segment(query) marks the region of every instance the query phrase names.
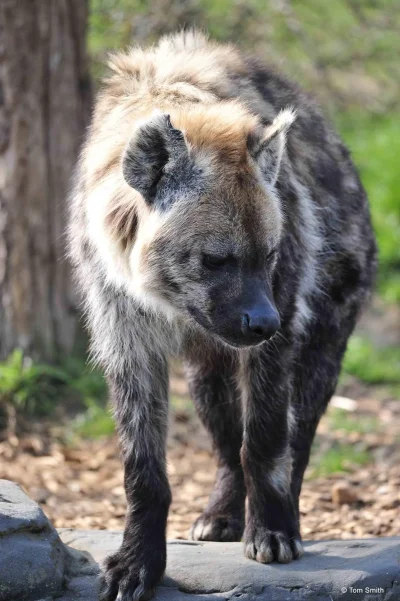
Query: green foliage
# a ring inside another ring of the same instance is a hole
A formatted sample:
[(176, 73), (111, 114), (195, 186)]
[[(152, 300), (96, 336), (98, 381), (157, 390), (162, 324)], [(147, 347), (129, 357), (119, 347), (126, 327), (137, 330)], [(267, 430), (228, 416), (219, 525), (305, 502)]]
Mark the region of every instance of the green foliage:
[(398, 58), (400, 50), (400, 13), (396, 8), (395, 0), (334, 0), (327, 2), (316, 0), (295, 0), (291, 2), (277, 2), (271, 0), (175, 0), (91, 0), (89, 36), (89, 50), (96, 66), (95, 75), (101, 74), (101, 63), (106, 51), (123, 48), (130, 44), (151, 44), (161, 35), (186, 27), (195, 27), (208, 31), (213, 38), (222, 41), (233, 41), (245, 49), (254, 51), (267, 61), (281, 67), (306, 87), (312, 89), (333, 108), (355, 106), (381, 113), (399, 102), (400, 68)]
[(22, 351), (17, 349), (10, 355), (6, 361), (0, 363), (0, 404), (9, 404), (26, 416), (43, 416), (50, 415), (59, 404), (67, 401), (71, 403), (85, 407), (96, 401), (104, 400), (106, 393), (104, 378), (96, 371), (88, 372), (81, 361), (69, 361), (62, 366), (54, 366), (32, 362), (29, 358), (24, 357)]
[(72, 425), (73, 435), (84, 438), (95, 439), (112, 435), (115, 430), (115, 422), (109, 409), (105, 406), (96, 402), (89, 402), (86, 411), (77, 417)]
[(41, 416), (48, 414), (54, 408), (54, 400), (68, 386), (68, 376), (61, 370), (48, 365), (32, 363), (30, 360), (24, 359), (23, 354), (20, 350), (15, 350), (6, 361), (0, 364), (0, 402), (12, 404), (27, 415), (35, 414)]
[(345, 356), (343, 367), (344, 371), (368, 383), (375, 384), (387, 384), (400, 385), (400, 347), (393, 347), (377, 348), (368, 340), (359, 336), (354, 336), (350, 339)]

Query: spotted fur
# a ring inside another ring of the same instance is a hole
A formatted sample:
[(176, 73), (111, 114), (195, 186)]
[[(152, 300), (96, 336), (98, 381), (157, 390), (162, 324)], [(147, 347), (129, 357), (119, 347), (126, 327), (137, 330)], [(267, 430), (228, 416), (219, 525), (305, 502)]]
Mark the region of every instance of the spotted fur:
[[(317, 424), (335, 388), (345, 345), (372, 285), (376, 264), (376, 251), (366, 196), (347, 150), (311, 100), (293, 84), (252, 58), (240, 54), (235, 47), (216, 44), (194, 31), (163, 38), (157, 46), (144, 50), (137, 48), (111, 58), (111, 74), (98, 95), (93, 119), (77, 170), (70, 212), (70, 252), (91, 336), (93, 356), (107, 374), (122, 445), (128, 513), (122, 548), (105, 565), (101, 594), (102, 601), (148, 599), (162, 576), (166, 558), (165, 531), (170, 495), (165, 466), (169, 355), (179, 354), (185, 361), (190, 389), (200, 416), (211, 435), (218, 461), (217, 480), (208, 505), (191, 530), (194, 540), (243, 540), (246, 556), (261, 562), (287, 562), (302, 555), (298, 502), (303, 476)], [(249, 508), (245, 522), (245, 498)]]

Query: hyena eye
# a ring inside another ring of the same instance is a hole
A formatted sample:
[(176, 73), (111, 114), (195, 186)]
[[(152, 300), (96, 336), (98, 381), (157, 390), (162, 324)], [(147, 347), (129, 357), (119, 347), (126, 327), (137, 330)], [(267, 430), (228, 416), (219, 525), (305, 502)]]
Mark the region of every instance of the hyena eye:
[(209, 269), (216, 269), (224, 266), (232, 262), (233, 258), (234, 257), (228, 256), (215, 255), (203, 253), (203, 266)]

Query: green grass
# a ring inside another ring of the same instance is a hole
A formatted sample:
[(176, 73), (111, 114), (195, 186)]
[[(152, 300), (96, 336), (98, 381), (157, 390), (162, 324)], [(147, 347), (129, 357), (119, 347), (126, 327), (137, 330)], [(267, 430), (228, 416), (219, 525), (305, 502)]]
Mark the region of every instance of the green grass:
[(340, 431), (348, 433), (352, 433), (355, 432), (361, 434), (367, 434), (371, 432), (377, 432), (380, 426), (379, 421), (375, 416), (366, 416), (354, 415), (345, 410), (334, 408), (329, 408), (327, 415), (329, 422), (330, 429), (334, 431)]
[(195, 411), (194, 405), (190, 398), (173, 395), (171, 395), (170, 400), (170, 407), (174, 413), (179, 414), (187, 415), (188, 417), (194, 415)]
[(318, 450), (318, 444), (315, 444), (310, 463), (308, 474), (308, 478), (324, 477), (332, 474), (350, 472), (354, 467), (367, 464), (370, 460), (370, 455), (363, 447), (349, 444), (336, 444), (322, 453)]
[(344, 358), (343, 369), (344, 372), (354, 376), (367, 383), (374, 384), (400, 385), (400, 347), (390, 347), (380, 348), (374, 347), (372, 343), (366, 339), (359, 336), (353, 336), (349, 341), (348, 347)]
[(371, 209), (372, 219), (378, 242), (379, 250), (379, 269), (378, 286), (383, 298), (389, 302), (400, 302), (400, 171), (399, 166), (400, 146), (400, 119), (397, 113), (389, 114), (382, 116), (374, 116), (360, 112), (356, 114), (351, 112), (341, 114), (337, 119), (337, 123), (344, 139), (351, 149), (354, 161), (359, 169), (362, 181), (368, 193)]

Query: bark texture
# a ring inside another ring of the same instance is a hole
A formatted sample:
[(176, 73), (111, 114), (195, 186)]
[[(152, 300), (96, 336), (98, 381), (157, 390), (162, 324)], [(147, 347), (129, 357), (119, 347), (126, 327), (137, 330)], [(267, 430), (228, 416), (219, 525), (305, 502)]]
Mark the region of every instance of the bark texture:
[(88, 11), (88, 0), (1, 0), (0, 5), (0, 359), (6, 356), (17, 346), (35, 358), (50, 360), (71, 349), (75, 336), (77, 316), (65, 252), (65, 201), (74, 164), (89, 115), (91, 95), (85, 42)]

